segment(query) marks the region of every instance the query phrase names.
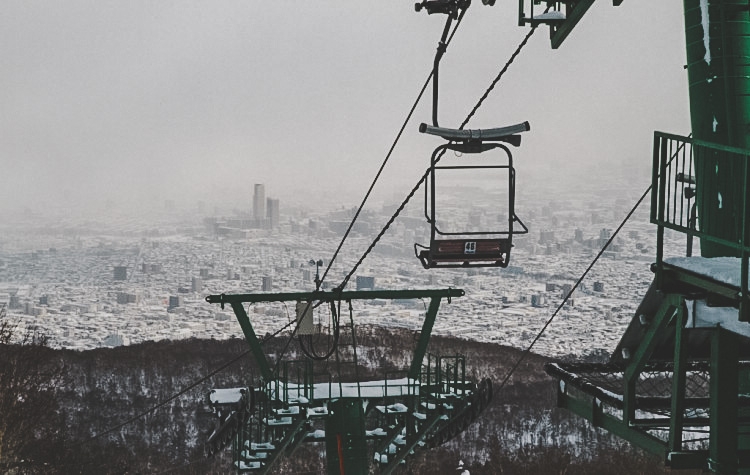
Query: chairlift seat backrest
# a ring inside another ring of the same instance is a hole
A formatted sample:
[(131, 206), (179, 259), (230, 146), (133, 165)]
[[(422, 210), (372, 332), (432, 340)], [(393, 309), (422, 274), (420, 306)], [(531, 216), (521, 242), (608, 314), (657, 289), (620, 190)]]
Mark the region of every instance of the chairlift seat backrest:
[[(431, 225), (430, 246), (415, 245), (415, 254), (425, 268), (458, 267), (507, 267), (509, 263), (513, 235), (527, 233), (528, 229), (515, 214), (514, 208), (515, 196), (515, 173), (509, 148), (500, 142), (508, 142), (514, 145), (520, 144), (519, 132), (529, 130), (528, 122), (512, 126), (499, 128), (467, 130), (436, 127), (423, 124), (419, 127), (421, 132), (439, 136), (451, 142), (439, 146), (433, 151), (429, 173), (430, 177), (429, 186), (425, 188), (425, 216)], [(490, 231), (471, 231), (449, 232), (438, 228), (436, 214), (436, 169), (448, 173), (461, 170), (473, 169), (480, 173), (493, 169), (507, 172), (507, 201), (501, 204), (507, 211), (508, 220), (505, 229), (497, 229)], [(497, 150), (505, 153), (506, 158), (500, 161), (491, 161), (476, 165), (445, 165), (438, 163), (445, 152), (451, 150), (463, 153), (480, 154)]]
[(436, 239), (431, 242), (430, 248), (422, 247), (417, 255), (425, 268), (452, 267), (504, 267), (508, 265), (512, 243), (510, 238), (484, 239), (469, 238), (467, 239)]

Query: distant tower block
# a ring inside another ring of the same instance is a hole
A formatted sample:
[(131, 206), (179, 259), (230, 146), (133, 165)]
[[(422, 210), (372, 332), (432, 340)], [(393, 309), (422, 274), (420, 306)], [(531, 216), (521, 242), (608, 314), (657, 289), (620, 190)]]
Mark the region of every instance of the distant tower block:
[(272, 289), (272, 277), (268, 276), (264, 276), (263, 278), (262, 276), (262, 291), (271, 291)]
[(561, 287), (561, 297), (563, 298), (568, 297), (569, 294), (571, 294), (573, 287), (571, 284), (563, 284)]
[(169, 304), (168, 308), (171, 309), (183, 306), (183, 297), (181, 296), (170, 296), (169, 299)]
[(542, 230), (544, 231), (540, 231), (540, 235), (539, 244), (545, 244), (554, 243), (555, 241), (555, 235), (554, 231), (548, 230)]
[(370, 289), (375, 289), (375, 277), (367, 276), (356, 276), (356, 286), (357, 290)]
[(531, 305), (534, 307), (540, 307), (544, 306), (544, 296), (540, 294), (535, 294), (531, 295)]
[(127, 280), (127, 267), (125, 266), (115, 266), (114, 269), (113, 276), (114, 280), (124, 281)]
[(594, 282), (593, 286), (593, 290), (596, 292), (604, 292), (604, 284), (601, 282)]
[(197, 277), (193, 277), (192, 279), (191, 286), (191, 291), (194, 292), (201, 292), (202, 290), (202, 279)]
[(279, 209), (280, 205), (278, 199), (267, 198), (267, 220), (269, 227), (274, 228), (278, 227), (279, 223)]
[(264, 184), (254, 184), (253, 209), (253, 217), (257, 224), (261, 226), (266, 217), (266, 202)]
[(583, 230), (579, 229), (576, 229), (575, 231), (574, 240), (577, 242), (583, 242)]

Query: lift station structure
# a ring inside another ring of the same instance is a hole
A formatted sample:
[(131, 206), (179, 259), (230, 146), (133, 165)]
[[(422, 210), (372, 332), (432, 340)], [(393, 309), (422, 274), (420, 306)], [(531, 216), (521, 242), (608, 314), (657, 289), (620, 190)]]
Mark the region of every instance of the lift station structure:
[[(558, 406), (567, 408), (601, 427), (660, 457), (673, 469), (700, 469), (722, 474), (750, 473), (750, 297), (748, 293), (748, 257), (750, 253), (748, 178), (750, 151), (750, 4), (739, 0), (684, 0), (684, 16), (692, 135), (686, 136), (654, 132), (650, 221), (657, 227), (657, 252), (653, 266), (654, 280), (607, 364), (551, 363), (545, 369), (558, 380)], [(684, 252), (668, 256), (664, 244), (664, 233), (668, 230), (686, 235)], [(700, 255), (693, 255), (693, 238), (700, 239)], [(569, 4), (594, 2), (563, 2)]]
[[(379, 465), (381, 473), (392, 473), (415, 449), (440, 445), (455, 436), (476, 419), (492, 398), (492, 387), (489, 379), (476, 383), (467, 378), (465, 358), (460, 355), (440, 356), (427, 353), (428, 344), (441, 301), (462, 297), (465, 293), (459, 289), (436, 290), (366, 291), (323, 291), (273, 294), (211, 295), (205, 299), (210, 303), (231, 306), (241, 326), (260, 372), (259, 382), (253, 387), (211, 390), (209, 401), (219, 419), (219, 425), (207, 441), (208, 452), (213, 453), (231, 444), (234, 464), (238, 472), (268, 473), (282, 455), (291, 455), (302, 442), (324, 443), (328, 474), (367, 474), (371, 464)], [(383, 374), (383, 379), (363, 381), (357, 377), (357, 340), (352, 310), (352, 302), (375, 299), (430, 299), (413, 351), (411, 366), (406, 370)], [(347, 378), (339, 371), (330, 372), (315, 366), (328, 358), (278, 361), (273, 370), (243, 305), (262, 302), (297, 302), (297, 334), (310, 334), (313, 325), (311, 308), (318, 304), (330, 306), (335, 315), (342, 301), (350, 307), (349, 322), (336, 323), (335, 338), (335, 351), (336, 367), (354, 365), (354, 372)]]

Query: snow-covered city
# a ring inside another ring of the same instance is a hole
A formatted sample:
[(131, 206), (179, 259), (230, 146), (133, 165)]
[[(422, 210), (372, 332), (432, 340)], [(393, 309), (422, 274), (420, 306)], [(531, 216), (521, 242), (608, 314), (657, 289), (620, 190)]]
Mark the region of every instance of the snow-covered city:
[[(316, 272), (322, 275), (354, 211), (353, 206), (313, 213), (304, 209), (277, 208), (280, 201), (257, 196), (249, 199), (246, 213), (209, 214), (202, 203), (187, 211), (168, 202), (149, 218), (119, 217), (116, 209), (103, 218), (79, 222), (30, 216), (19, 222), (6, 219), (0, 242), (0, 300), (19, 323), (41, 329), (56, 347), (85, 349), (167, 339), (205, 338), (222, 339), (243, 334), (232, 312), (204, 302), (209, 294), (313, 291)], [(521, 193), (519, 217), (529, 223), (530, 233), (517, 237), (508, 269), (424, 269), (413, 255), (413, 245), (423, 237), (428, 227), (414, 205), (390, 228), (350, 281), (349, 288), (374, 289), (462, 288), (467, 295), (441, 307), (435, 330), (439, 334), (526, 348), (567, 295), (567, 302), (533, 350), (547, 356), (579, 355), (613, 349), (653, 277), (648, 267), (654, 258), (654, 231), (644, 206), (638, 209), (573, 293), (568, 294), (634, 204), (618, 196), (639, 196), (627, 188), (617, 195), (606, 189), (580, 191), (545, 202)], [(378, 211), (362, 214), (347, 245), (324, 279), (323, 289), (338, 285), (396, 207), (383, 205)], [(371, 301), (354, 310), (357, 323), (419, 329), (426, 307), (424, 302)], [(248, 309), (257, 334), (272, 333), (295, 317), (285, 305), (257, 304)], [(479, 225), (486, 221), (492, 204), (475, 201), (467, 220)], [(321, 259), (324, 266), (311, 265)], [(257, 217), (259, 205), (264, 218)]]

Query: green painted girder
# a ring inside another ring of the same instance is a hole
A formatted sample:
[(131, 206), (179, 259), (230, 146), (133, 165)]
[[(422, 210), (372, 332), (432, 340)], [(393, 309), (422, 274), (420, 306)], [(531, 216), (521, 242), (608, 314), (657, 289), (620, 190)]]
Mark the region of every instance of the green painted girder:
[(738, 335), (719, 326), (713, 332), (711, 344), (710, 383), (710, 425), (708, 470), (717, 473), (736, 473), (738, 466), (737, 456), (738, 444), (738, 403), (739, 381), (738, 374), (739, 346)]
[(719, 282), (706, 276), (691, 272), (677, 266), (674, 266), (667, 263), (662, 263), (662, 269), (663, 275), (662, 284), (667, 285), (674, 283), (681, 283), (701, 289), (711, 294), (740, 302), (739, 288), (735, 286)]
[(576, 414), (590, 421), (594, 426), (602, 428), (630, 442), (655, 455), (664, 456), (667, 451), (667, 447), (664, 441), (653, 436), (646, 432), (630, 426), (622, 420), (604, 412), (600, 401), (593, 397), (589, 400), (584, 400), (576, 398), (559, 389), (558, 392), (558, 406), (567, 409)]
[(429, 341), (441, 299), (445, 297), (449, 301), (455, 297), (461, 297), (465, 295), (464, 289), (446, 289), (388, 290), (356, 291), (344, 291), (340, 290), (286, 293), (236, 294), (226, 294), (210, 295), (205, 298), (208, 303), (219, 303), (223, 309), (227, 303), (231, 306), (241, 327), (253, 355), (259, 366), (260, 373), (264, 381), (271, 381), (273, 374), (271, 367), (263, 351), (261, 343), (253, 329), (252, 324), (244, 308), (243, 303), (306, 301), (329, 302), (359, 300), (388, 299), (418, 299), (427, 298), (431, 299), (420, 336), (415, 351), (409, 375), (413, 379), (418, 379), (422, 363)]
[[(521, 26), (528, 24), (534, 27), (546, 24), (550, 26), (550, 31), (551, 47), (556, 50), (564, 41), (581, 20), (584, 15), (593, 4), (595, 0), (566, 0), (558, 2), (554, 2), (550, 1), (546, 2), (548, 6), (554, 3), (563, 4), (565, 7), (566, 18), (557, 20), (544, 20), (526, 16), (524, 5), (527, 0), (519, 0), (518, 15), (518, 25)], [(620, 6), (623, 0), (613, 0), (613, 6)], [(534, 4), (543, 3), (541, 0), (531, 0), (532, 12)]]
[(573, 3), (573, 8), (570, 9), (569, 13), (564, 22), (551, 33), (551, 47), (556, 50), (563, 42), (571, 32), (594, 2), (594, 0), (582, 0), (577, 2)]
[(461, 289), (446, 289), (385, 290), (359, 291), (339, 291), (341, 290), (283, 293), (228, 294), (209, 295), (205, 298), (208, 303), (228, 304), (239, 303), (281, 302), (300, 301), (316, 301), (329, 302), (355, 300), (390, 299), (451, 298), (464, 296), (465, 292)]
[[(673, 469), (701, 469), (706, 467), (709, 456), (709, 450), (685, 451), (670, 451), (666, 442), (644, 431), (632, 426), (628, 426), (624, 421), (602, 411), (601, 403), (593, 397), (589, 400), (579, 399), (561, 391), (558, 395), (558, 406), (566, 409), (592, 422), (594, 426), (602, 428), (655, 455), (665, 458), (666, 463)], [(738, 450), (737, 455), (739, 468), (750, 468), (750, 450)]]
[(676, 294), (671, 294), (666, 296), (661, 306), (650, 323), (649, 327), (640, 344), (631, 358), (625, 370), (624, 406), (623, 413), (625, 422), (629, 423), (635, 419), (636, 382), (641, 372), (657, 346), (662, 340), (668, 324), (673, 316), (683, 312), (684, 297)]
[[(718, 1), (684, 0), (684, 9), (688, 83), (692, 134), (698, 139), (744, 148), (750, 147), (750, 136), (746, 125), (750, 122), (750, 20), (747, 0), (724, 0)], [(707, 223), (698, 218), (701, 229), (709, 234), (735, 242), (739, 241), (748, 230), (741, 225), (746, 204), (739, 193), (745, 189), (749, 171), (746, 166), (735, 166), (721, 162), (716, 154), (709, 153), (696, 158), (697, 189), (706, 188), (709, 181), (719, 183), (711, 195), (699, 192), (697, 196), (698, 208), (708, 210), (712, 217)], [(705, 257), (737, 256), (735, 249), (701, 239), (701, 255)]]
[(687, 352), (683, 346), (686, 332), (685, 328), (686, 312), (680, 310), (675, 316), (675, 330), (674, 359), (672, 389), (671, 414), (669, 431), (669, 444), (671, 452), (678, 452), (682, 450), (683, 446), (683, 430), (686, 423), (684, 415), (685, 404)]
[(251, 323), (242, 303), (238, 302), (232, 302), (231, 305), (245, 336), (248, 344), (258, 365), (263, 381), (270, 381), (272, 378), (272, 371), (271, 369), (260, 342), (255, 333)]
[(425, 354), (428, 346), (431, 334), (440, 304), (440, 298), (433, 298), (430, 302), (415, 350), (414, 355), (410, 369), (407, 376), (413, 380), (419, 379)]

